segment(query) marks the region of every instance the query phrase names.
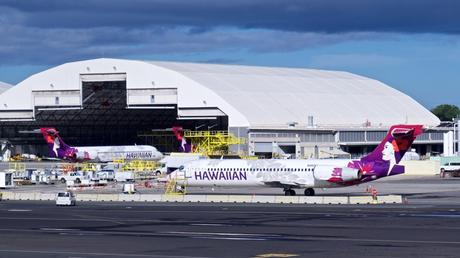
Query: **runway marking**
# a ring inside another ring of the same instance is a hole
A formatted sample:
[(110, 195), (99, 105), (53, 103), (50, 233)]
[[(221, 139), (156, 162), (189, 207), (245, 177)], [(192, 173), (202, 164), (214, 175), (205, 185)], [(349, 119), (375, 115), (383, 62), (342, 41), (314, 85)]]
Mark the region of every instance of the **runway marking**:
[(6, 211), (13, 212), (29, 212), (33, 210), (23, 209), (10, 209)]
[[(30, 217), (0, 217), (0, 220), (23, 220), (46, 221), (72, 221), (95, 222), (109, 222), (115, 224), (129, 225), (128, 222), (142, 222), (157, 223), (160, 225), (165, 221), (161, 219), (121, 219), (123, 218), (109, 219), (93, 218), (89, 219), (73, 218), (52, 218)], [(434, 230), (443, 229), (456, 230), (460, 229), (460, 226), (442, 226), (426, 225), (428, 226), (420, 225), (409, 226), (403, 225), (398, 226), (384, 225), (381, 226), (377, 225), (373, 225), (373, 228), (378, 229), (388, 229), (392, 228), (403, 229), (430, 229)], [(368, 228), (367, 225), (336, 224), (313, 223), (302, 223), (302, 227), (321, 228), (350, 228), (355, 229)], [(176, 221), (167, 221), (167, 223), (176, 223), (178, 227), (183, 224), (187, 224), (191, 226), (198, 225), (215, 225), (216, 227), (221, 223), (193, 223), (196, 221), (181, 220)], [(398, 217), (418, 217), (414, 214), (398, 214)], [(234, 224), (220, 224), (223, 226), (240, 226), (236, 223)]]
[(227, 237), (207, 237), (203, 236), (201, 237), (192, 237), (190, 238), (201, 239), (219, 240), (242, 241), (264, 241), (268, 239), (260, 238), (245, 238)]
[(180, 231), (169, 231), (167, 232), (162, 232), (160, 233), (175, 234), (182, 234), (201, 235), (209, 235), (228, 236), (268, 236), (273, 237), (279, 236), (281, 235), (277, 235), (271, 234), (273, 235), (267, 234), (247, 233), (239, 233), (219, 232), (200, 232)]
[(47, 231), (77, 231), (80, 229), (76, 229), (62, 228), (40, 228), (40, 230)]
[[(83, 235), (114, 235), (137, 236), (162, 237), (177, 237), (200, 238), (204, 238), (220, 240), (230, 239), (235, 240), (245, 240), (250, 241), (255, 240), (278, 241), (321, 241), (336, 242), (340, 241), (347, 242), (365, 242), (376, 243), (421, 244), (459, 245), (460, 245), (460, 241), (448, 241), (426, 240), (415, 240), (393, 239), (380, 239), (358, 238), (336, 237), (304, 236), (288, 236), (273, 234), (241, 233), (213, 232), (197, 232), (177, 231), (155, 232), (116, 231), (85, 231), (81, 230), (75, 231), (71, 229), (55, 231), (61, 234), (67, 232), (68, 234), (74, 232), (74, 234)], [(23, 232), (44, 232), (44, 231), (28, 229), (15, 229), (14, 233)], [(0, 229), (0, 231), (4, 231), (11, 232), (13, 229)]]
[[(303, 236), (291, 237), (285, 237), (281, 235), (257, 234), (239, 233), (205, 232), (196, 232), (172, 231), (170, 232), (162, 232), (168, 234), (192, 235), (225, 236), (245, 236), (249, 237), (252, 236), (262, 238), (270, 238), (270, 240), (283, 240), (289, 239), (294, 240), (309, 240), (332, 241), (357, 242), (381, 242), (388, 243), (386, 242), (396, 243), (405, 243), (428, 244), (451, 244), (460, 245), (460, 241), (445, 241), (425, 240), (421, 240), (385, 239), (371, 239), (367, 238), (363, 239), (359, 238), (333, 237), (332, 238), (326, 237)], [(219, 239), (224, 239), (222, 238), (216, 238)]]
[(267, 254), (260, 254), (255, 256), (254, 258), (280, 258), (291, 257), (295, 257), (299, 256), (298, 254), (294, 254), (280, 253), (269, 253)]
[(232, 226), (227, 224), (207, 223), (193, 223), (189, 225), (194, 226), (212, 226), (219, 227), (228, 226)]
[(460, 214), (411, 214), (407, 216), (416, 217), (434, 217), (451, 218), (460, 218)]
[(152, 255), (146, 254), (136, 254), (126, 253), (122, 254), (118, 253), (109, 253), (87, 252), (81, 252), (59, 251), (50, 251), (30, 250), (0, 249), (0, 252), (13, 253), (19, 253), (42, 254), (46, 254), (69, 255), (81, 255), (98, 256), (121, 257), (156, 257), (179, 258), (211, 258), (213, 257), (197, 256), (186, 256), (170, 255), (160, 254), (162, 255), (150, 254)]

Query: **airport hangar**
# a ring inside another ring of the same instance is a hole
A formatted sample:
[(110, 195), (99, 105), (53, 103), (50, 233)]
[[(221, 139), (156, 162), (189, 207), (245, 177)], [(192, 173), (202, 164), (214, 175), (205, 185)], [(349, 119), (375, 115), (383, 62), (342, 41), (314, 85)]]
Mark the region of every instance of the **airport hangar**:
[(439, 119), (409, 96), (376, 80), (346, 72), (304, 69), (194, 63), (156, 62), (102, 58), (63, 64), (31, 76), (0, 95), (0, 138), (8, 140), (14, 147), (13, 153), (46, 154), (46, 148), (41, 136), (29, 133), (40, 127), (56, 127), (68, 144), (78, 146), (95, 145), (152, 144), (164, 152), (176, 151), (178, 144), (171, 131), (172, 127), (179, 126), (189, 130), (227, 130), (237, 136), (246, 139), (245, 143), (231, 146), (229, 152), (245, 155), (259, 155), (267, 157), (278, 154), (288, 154), (298, 158), (324, 158), (341, 156), (348, 153), (355, 157), (371, 151), (386, 134), (390, 125), (403, 123), (422, 124), (428, 129), (413, 145), (421, 155), (442, 152), (443, 132), (435, 127), (440, 123)]

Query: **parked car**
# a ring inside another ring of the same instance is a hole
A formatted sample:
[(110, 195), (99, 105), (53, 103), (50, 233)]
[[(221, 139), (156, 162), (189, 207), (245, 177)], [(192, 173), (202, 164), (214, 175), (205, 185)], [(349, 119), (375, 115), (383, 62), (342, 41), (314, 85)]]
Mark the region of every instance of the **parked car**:
[(460, 175), (460, 162), (450, 162), (446, 164), (441, 166), (440, 169), (440, 176), (443, 177), (450, 176), (455, 177), (459, 177)]
[(67, 192), (61, 192), (57, 193), (56, 200), (56, 205), (59, 206), (75, 206), (76, 204), (76, 199), (75, 194), (69, 191), (65, 191)]

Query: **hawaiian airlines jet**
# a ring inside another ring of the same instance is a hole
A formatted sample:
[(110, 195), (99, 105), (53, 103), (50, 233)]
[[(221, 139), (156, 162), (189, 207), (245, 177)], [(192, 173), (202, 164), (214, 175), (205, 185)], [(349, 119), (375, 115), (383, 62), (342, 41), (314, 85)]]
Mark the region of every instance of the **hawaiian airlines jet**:
[(387, 135), (372, 153), (357, 160), (338, 159), (326, 160), (221, 160), (200, 160), (187, 163), (183, 166), (169, 175), (169, 179), (175, 179), (178, 186), (226, 186), (243, 187), (252, 186), (275, 187), (283, 188), (286, 195), (296, 195), (295, 189), (305, 189), (303, 194), (310, 196), (315, 194), (314, 188), (329, 188), (355, 185), (375, 180), (380, 178), (404, 173), (404, 166), (398, 164), (417, 136), (421, 134), (423, 129), (421, 125), (393, 125)]
[(73, 161), (91, 161), (106, 162), (113, 161), (114, 159), (137, 160), (159, 160), (164, 156), (155, 147), (146, 145), (111, 146), (76, 147), (70, 147), (64, 142), (55, 128), (40, 128), (40, 132), (43, 134), (44, 138), (48, 145), (49, 151), (49, 157)]

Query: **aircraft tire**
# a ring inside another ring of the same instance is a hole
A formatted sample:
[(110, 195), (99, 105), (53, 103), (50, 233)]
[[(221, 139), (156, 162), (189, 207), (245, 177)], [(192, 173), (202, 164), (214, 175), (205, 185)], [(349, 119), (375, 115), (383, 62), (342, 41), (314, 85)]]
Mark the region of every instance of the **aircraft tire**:
[(296, 194), (296, 192), (294, 190), (290, 189), (286, 190), (285, 191), (285, 196), (295, 196)]
[(304, 195), (307, 196), (314, 196), (315, 194), (315, 192), (313, 188), (307, 188), (306, 190), (305, 188)]

